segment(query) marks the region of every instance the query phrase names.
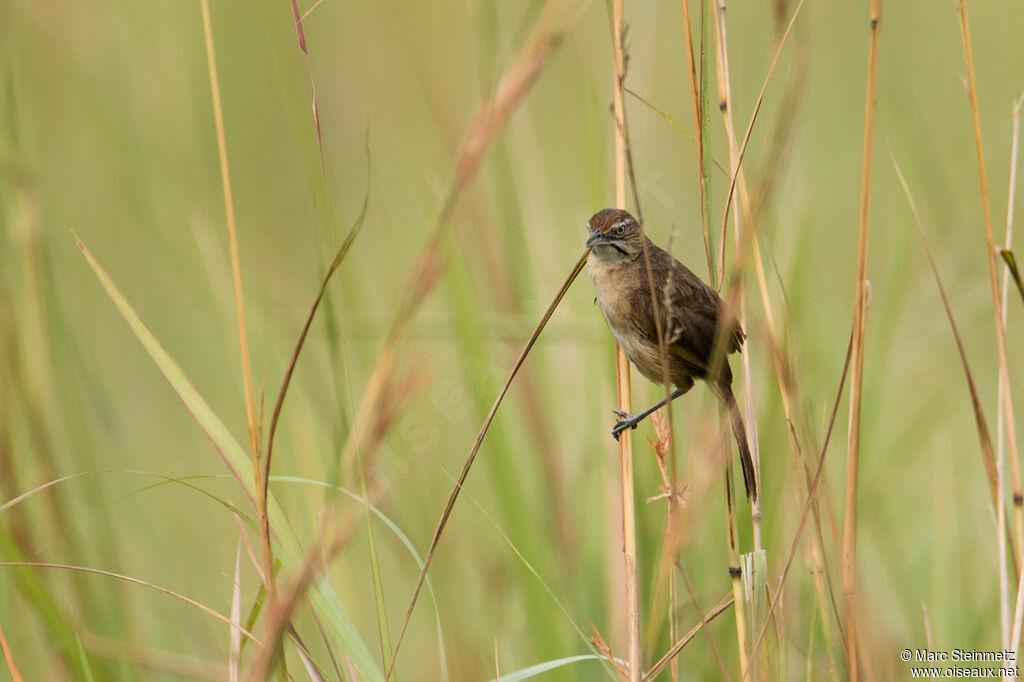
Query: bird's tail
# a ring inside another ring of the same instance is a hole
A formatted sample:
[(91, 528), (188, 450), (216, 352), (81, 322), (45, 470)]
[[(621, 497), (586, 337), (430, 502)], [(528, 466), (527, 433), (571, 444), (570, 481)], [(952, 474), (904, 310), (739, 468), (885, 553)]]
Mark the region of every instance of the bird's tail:
[(735, 438), (737, 442), (747, 496), (748, 500), (757, 501), (757, 490), (755, 469), (748, 443), (744, 421), (730, 386), (725, 385), (718, 387), (717, 391), (729, 411)]

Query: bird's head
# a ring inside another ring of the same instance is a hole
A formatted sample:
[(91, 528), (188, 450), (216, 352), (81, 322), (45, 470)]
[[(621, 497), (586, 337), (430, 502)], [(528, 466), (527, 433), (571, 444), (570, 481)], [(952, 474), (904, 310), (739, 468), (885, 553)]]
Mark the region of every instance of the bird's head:
[(643, 250), (643, 236), (638, 221), (625, 210), (608, 208), (595, 213), (588, 221), (588, 227), (591, 232), (586, 244), (599, 261), (612, 262), (634, 260)]

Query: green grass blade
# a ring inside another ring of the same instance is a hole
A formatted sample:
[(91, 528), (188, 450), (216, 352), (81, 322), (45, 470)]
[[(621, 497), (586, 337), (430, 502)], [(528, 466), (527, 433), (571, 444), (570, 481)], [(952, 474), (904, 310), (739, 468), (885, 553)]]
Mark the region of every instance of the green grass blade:
[[(80, 240), (76, 238), (77, 244), (104, 289), (143, 347), (211, 442), (225, 464), (251, 502), (255, 505), (256, 493), (254, 481), (248, 476), (241, 476), (239, 472), (248, 471), (249, 457), (226, 426), (192, 384), (181, 368), (156, 338), (131, 306), (113, 281)], [(310, 595), (312, 604), (341, 643), (356, 669), (364, 680), (383, 681), (383, 675), (337, 596), (326, 580), (317, 581), (318, 589)], [(298, 570), (304, 558), (304, 553), (297, 539), (288, 530), (283, 511), (274, 498), (268, 498), (267, 505), (271, 527), (277, 530), (276, 538), (280, 545), (282, 564), (292, 570)]]

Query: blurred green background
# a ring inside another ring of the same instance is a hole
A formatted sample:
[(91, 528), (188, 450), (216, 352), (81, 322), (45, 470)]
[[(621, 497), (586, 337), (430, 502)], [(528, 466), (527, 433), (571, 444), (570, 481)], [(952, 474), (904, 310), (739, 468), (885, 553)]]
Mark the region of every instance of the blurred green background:
[[(0, 559), (99, 567), (166, 587), (229, 613), (239, 528), (219, 500), (253, 511), (204, 436), (125, 325), (74, 244), (78, 234), (239, 441), (248, 442), (224, 207), (199, 2), (0, 3), (0, 502), (60, 477), (73, 477), (0, 512)], [(297, 41), (289, 2), (213, 2), (211, 9), (255, 383), (270, 408), (318, 284), (371, 186), (365, 224), (332, 284), (298, 366), (277, 437), (273, 473), (359, 489), (359, 479), (340, 462), (341, 450), (402, 292), (451, 183), (453, 158), (469, 121), (513, 59), (543, 10), (540, 1), (321, 3), (304, 22), (311, 72)], [(977, 164), (959, 29), (952, 1), (887, 3), (882, 16), (864, 388), (858, 563), (869, 665), (882, 680), (907, 673), (896, 652), (925, 645), (925, 617), (934, 648), (1001, 648), (994, 520), (963, 370), (891, 156), (905, 173), (950, 296), (990, 427), (995, 431), (997, 366)], [(450, 224), (450, 265), (398, 347), (398, 412), (366, 468), (380, 508), (423, 553), (474, 436), (515, 357), (583, 248), (586, 218), (612, 201), (611, 42), (606, 4), (591, 1), (561, 13), (565, 34), (457, 203)], [(583, 276), (559, 308), (498, 414), (431, 568), (451, 680), (487, 679), (548, 661), (590, 652), (571, 624), (593, 625), (625, 656), (619, 591), (618, 460), (610, 430), (614, 397), (612, 343)], [(820, 448), (840, 376), (852, 320), (868, 35), (868, 4), (809, 2), (803, 7), (767, 92), (744, 164), (752, 188), (775, 168), (779, 174), (759, 227), (771, 298), (800, 390), (801, 437), (809, 456)], [(229, 628), (194, 608), (138, 585), (62, 570), (0, 568), (0, 624), (24, 679), (224, 679), (228, 658)], [(639, 100), (627, 100), (640, 200), (649, 236), (706, 277), (695, 148), (689, 139)], [(1012, 103), (1024, 89), (1020, 3), (975, 3), (969, 8), (996, 242), (1003, 242), (1009, 184)], [(755, 281), (747, 279), (751, 377), (762, 461), (764, 538), (771, 581), (783, 568), (802, 505)], [(722, 477), (697, 476), (716, 411), (709, 392), (699, 387), (674, 409), (680, 471), (696, 500), (682, 557), (704, 611), (728, 592)], [(629, 87), (688, 129), (694, 128), (679, 4), (628, 2)], [(773, 2), (729, 4), (729, 53), (735, 126), (744, 131), (781, 31)], [(785, 665), (790, 679), (828, 679), (828, 648), (841, 663), (841, 644), (824, 642), (810, 575), (799, 551), (783, 607)], [(642, 504), (660, 488), (645, 424), (635, 434), (642, 613), (661, 624), (666, 606), (652, 594), (664, 523), (664, 501)], [(369, 648), (380, 659), (369, 545), (362, 520), (328, 574)], [(390, 530), (374, 525), (389, 629), (397, 635), (418, 566)], [(315, 484), (273, 482), (298, 537), (311, 543), (326, 514), (360, 506)], [(423, 596), (397, 662), (399, 679), (440, 680), (443, 669), (431, 601)], [(834, 524), (841, 523), (847, 408), (843, 398), (826, 464), (823, 498), (828, 568), (841, 602)], [(717, 677), (720, 669), (701, 635), (680, 656), (682, 680)], [(1013, 388), (1020, 406), (1022, 302), (1011, 289), (1007, 335)], [(734, 679), (738, 677), (735, 627), (728, 612), (709, 628)], [(590, 660), (561, 668), (544, 679), (602, 679), (603, 667)], [(260, 585), (243, 549), (241, 590), (244, 616)], [(306, 609), (295, 624), (320, 657), (326, 650)], [(712, 226), (720, 226), (728, 181), (715, 171)], [(718, 108), (710, 125), (714, 157), (729, 166)], [(671, 644), (660, 625), (646, 640), (648, 665)], [(634, 403), (648, 405), (662, 390), (635, 377)], [(315, 82), (326, 171), (322, 175), (309, 75)], [(699, 619), (684, 590), (679, 619), (685, 630)], [(749, 511), (740, 504), (741, 549), (750, 550)], [(306, 674), (289, 649), (289, 671), (298, 679)]]

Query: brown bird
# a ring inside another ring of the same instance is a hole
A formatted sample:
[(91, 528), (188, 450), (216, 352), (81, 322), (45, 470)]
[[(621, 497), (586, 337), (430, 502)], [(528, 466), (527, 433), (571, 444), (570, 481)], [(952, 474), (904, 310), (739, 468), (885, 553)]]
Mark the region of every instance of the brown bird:
[[(732, 375), (726, 355), (739, 350), (744, 342), (744, 332), (733, 316), (727, 313), (719, 295), (686, 267), (646, 237), (636, 219), (624, 210), (608, 208), (595, 213), (587, 223), (591, 233), (585, 245), (591, 249), (588, 259), (588, 273), (595, 286), (597, 303), (617, 343), (643, 376), (659, 385), (664, 382), (657, 330), (643, 251), (646, 243), (668, 365), (668, 378), (677, 389), (670, 395), (673, 400), (689, 390), (696, 379), (704, 379), (728, 410), (738, 447), (748, 499), (756, 499), (755, 474), (743, 420), (731, 388)], [(624, 429), (636, 427), (639, 422), (666, 403), (665, 399), (635, 416), (615, 409), (620, 418), (612, 432), (616, 440)], [(715, 349), (716, 334), (720, 334), (719, 348)]]

